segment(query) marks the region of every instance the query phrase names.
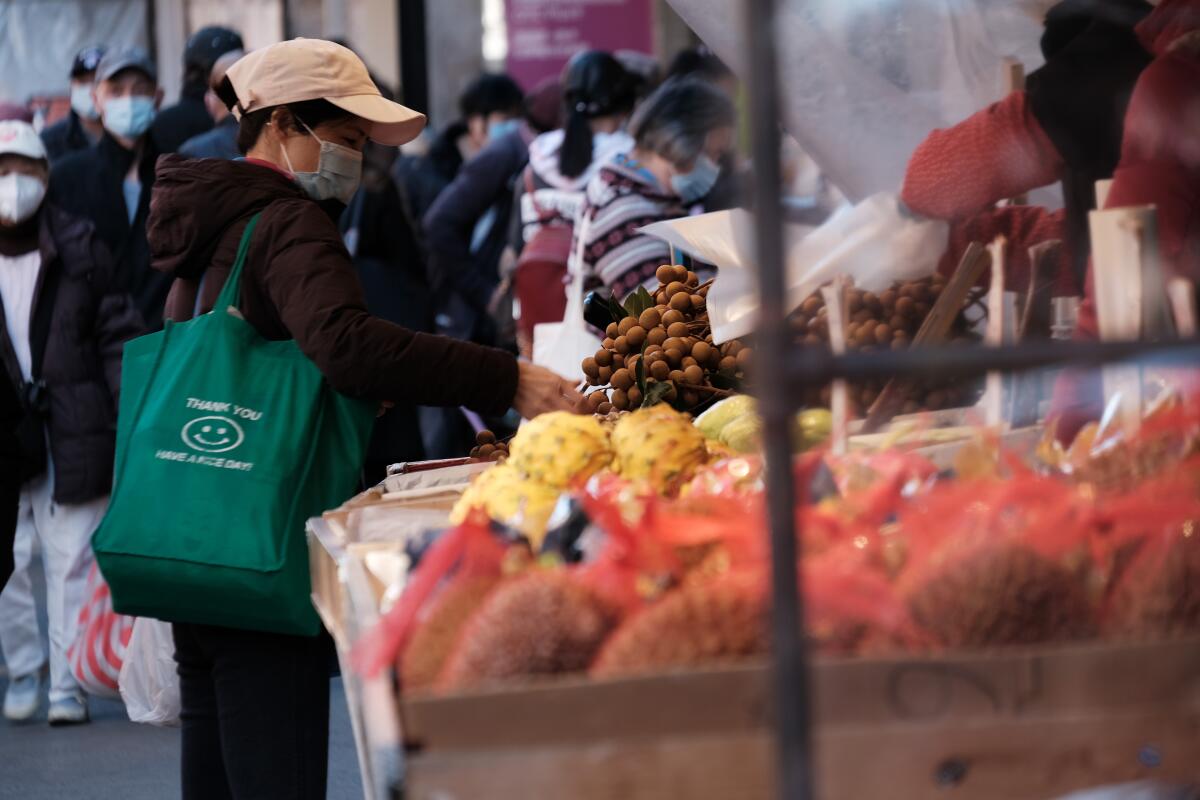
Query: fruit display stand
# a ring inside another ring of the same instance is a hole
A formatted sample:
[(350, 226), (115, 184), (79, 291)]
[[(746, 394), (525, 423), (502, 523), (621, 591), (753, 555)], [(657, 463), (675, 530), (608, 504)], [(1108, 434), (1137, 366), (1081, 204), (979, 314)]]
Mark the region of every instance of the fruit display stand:
[[(812, 667), (816, 791), (828, 800), (947, 796), (980, 799), (1051, 798), (1098, 785), (1150, 778), (1186, 783), (1200, 779), (1200, 639), (1152, 644), (1091, 644), (900, 659), (817, 659)], [(405, 797), (414, 800), (449, 798), (503, 800), (550, 797), (578, 800), (656, 800), (683, 796), (695, 800), (766, 800), (779, 795), (771, 730), (774, 707), (767, 666), (751, 664), (611, 681), (560, 681), (527, 688), (440, 697), (415, 695), (401, 701), (404, 732), (409, 748)]]
[[(486, 469), (488, 465), (456, 463), (437, 465), (429, 464), (390, 476), (386, 481), (307, 523), (313, 603), (335, 642), (353, 729), (366, 800), (389, 797), (390, 787), (396, 784), (403, 763), (398, 709), (391, 676), (361, 679), (349, 665), (349, 652), (362, 633), (378, 621), (387, 586), (403, 574), (403, 551), (406, 538), (448, 524), (449, 511), (472, 476)], [(374, 562), (384, 562), (373, 571)]]

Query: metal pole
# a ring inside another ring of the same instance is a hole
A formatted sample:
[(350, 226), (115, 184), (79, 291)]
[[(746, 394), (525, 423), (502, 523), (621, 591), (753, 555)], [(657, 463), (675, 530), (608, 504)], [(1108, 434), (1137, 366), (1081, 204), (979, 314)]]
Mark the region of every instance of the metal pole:
[(778, 796), (784, 800), (809, 800), (812, 796), (813, 767), (810, 732), (806, 644), (801, 633), (802, 605), (798, 589), (797, 540), (801, 532), (795, 528), (795, 503), (790, 440), (790, 418), (795, 405), (788, 392), (788, 381), (766, 371), (784, 364), (788, 342), (784, 303), (785, 293), (782, 230), (779, 109), (774, 0), (745, 0), (743, 7), (745, 47), (749, 66), (747, 87), (752, 128), (756, 249), (760, 283), (760, 336), (756, 354), (758, 367), (765, 376), (759, 398), (765, 426), (768, 507), (772, 553), (773, 604), (772, 609), (773, 669), (778, 769)]
[(894, 376), (920, 378), (954, 378), (979, 376), (991, 371), (1008, 372), (1051, 367), (1090, 368), (1138, 359), (1145, 365), (1160, 364), (1178, 366), (1194, 365), (1200, 361), (1200, 340), (1166, 340), (1158, 342), (1130, 341), (1032, 341), (1001, 347), (970, 345), (923, 347), (897, 351), (856, 352), (837, 357), (822, 348), (801, 348), (787, 357), (784, 382), (794, 390), (840, 378), (850, 380), (886, 379)]

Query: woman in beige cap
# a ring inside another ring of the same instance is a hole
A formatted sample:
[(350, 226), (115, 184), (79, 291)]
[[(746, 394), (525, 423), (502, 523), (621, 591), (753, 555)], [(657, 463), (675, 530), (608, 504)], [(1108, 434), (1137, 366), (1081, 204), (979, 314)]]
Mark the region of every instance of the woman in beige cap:
[[(495, 415), (513, 407), (527, 419), (545, 411), (575, 409), (580, 399), (569, 381), (498, 350), (408, 330), (369, 315), (358, 280), (334, 220), (358, 187), (363, 147), (369, 139), (395, 146), (413, 139), (424, 126), (424, 116), (382, 97), (361, 61), (348, 49), (326, 41), (297, 39), (251, 53), (231, 67), (218, 93), (239, 120), (239, 147), (247, 156), (237, 162), (169, 156), (160, 159), (147, 232), (155, 268), (175, 277), (165, 316), (177, 321), (210, 310), (230, 269), (242, 232), (251, 216), (262, 211), (243, 274), (241, 313), (266, 339), (294, 339), (336, 389), (358, 398), (432, 406), (464, 406)], [(309, 638), (176, 623), (174, 631), (182, 697), (183, 798), (324, 798), (328, 740), (330, 650), (328, 636)]]

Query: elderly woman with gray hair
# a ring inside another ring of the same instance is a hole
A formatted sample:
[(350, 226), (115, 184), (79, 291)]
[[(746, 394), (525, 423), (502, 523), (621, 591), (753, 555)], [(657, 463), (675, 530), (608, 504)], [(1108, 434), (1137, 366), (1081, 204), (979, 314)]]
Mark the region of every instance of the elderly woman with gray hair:
[(720, 173), (719, 162), (731, 151), (734, 140), (735, 111), (729, 96), (709, 83), (692, 78), (665, 83), (639, 107), (628, 127), (636, 143), (630, 152), (617, 155), (590, 181), (581, 218), (575, 227), (575, 248), (582, 246), (582, 267), (587, 277), (597, 279), (620, 298), (654, 279), (656, 268), (671, 258), (665, 242), (636, 232), (644, 225), (686, 215), (710, 193)]

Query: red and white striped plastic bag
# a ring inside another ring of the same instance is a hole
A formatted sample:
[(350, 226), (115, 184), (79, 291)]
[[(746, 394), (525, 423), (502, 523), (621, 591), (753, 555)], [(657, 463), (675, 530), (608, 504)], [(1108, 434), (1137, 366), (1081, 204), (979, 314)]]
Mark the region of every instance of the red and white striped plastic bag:
[(118, 679), (132, 632), (135, 618), (118, 614), (113, 609), (110, 591), (97, 566), (93, 563), (88, 579), (87, 600), (80, 613), (75, 641), (68, 650), (68, 657), (74, 677), (84, 691), (90, 694), (104, 697), (119, 698)]

